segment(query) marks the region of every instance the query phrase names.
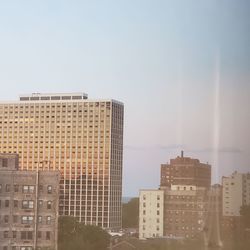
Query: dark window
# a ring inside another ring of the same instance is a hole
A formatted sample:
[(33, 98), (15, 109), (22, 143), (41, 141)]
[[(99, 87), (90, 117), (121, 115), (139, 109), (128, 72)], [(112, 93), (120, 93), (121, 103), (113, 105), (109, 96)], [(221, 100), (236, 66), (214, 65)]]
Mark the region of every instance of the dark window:
[(18, 208), (18, 200), (14, 200), (13, 202), (14, 204), (14, 208)]
[(15, 215), (13, 217), (13, 223), (17, 223), (18, 219), (18, 217), (19, 216)]
[(42, 192), (43, 190), (43, 186), (41, 185), (39, 185), (39, 191)]
[(5, 207), (9, 207), (9, 200), (5, 200)]
[(9, 236), (9, 231), (4, 231), (4, 238), (8, 238)]
[(26, 240), (24, 239), (31, 240), (33, 239), (33, 232), (31, 231), (22, 231), (21, 234), (21, 239), (23, 239)]
[(47, 231), (46, 234), (46, 240), (50, 240), (51, 236), (49, 231)]
[(6, 192), (10, 192), (10, 185), (8, 184), (6, 184), (5, 189)]
[(39, 100), (39, 97), (30, 97), (31, 102), (32, 101), (35, 100)]
[(13, 238), (17, 238), (17, 232), (16, 231), (12, 231), (12, 236)]
[(45, 97), (41, 97), (41, 100), (50, 100), (50, 97), (44, 96)]
[(40, 231), (38, 231), (38, 238), (41, 239), (42, 237), (42, 232)]
[(53, 96), (52, 95), (51, 100), (60, 100), (60, 96)]
[(18, 185), (14, 185), (14, 192), (18, 192), (19, 190), (19, 186)]
[(3, 167), (7, 168), (8, 166), (8, 159), (2, 159), (2, 167)]

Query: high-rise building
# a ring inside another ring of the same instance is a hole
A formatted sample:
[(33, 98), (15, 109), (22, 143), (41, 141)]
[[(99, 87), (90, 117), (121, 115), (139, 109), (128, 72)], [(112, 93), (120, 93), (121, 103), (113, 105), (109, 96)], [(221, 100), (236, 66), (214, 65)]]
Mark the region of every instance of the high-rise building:
[(71, 94), (42, 94), (22, 95), (18, 101), (0, 103), (0, 153), (18, 153), (20, 157), (20, 169), (25, 170), (33, 170), (37, 168), (60, 170), (61, 174), (59, 214), (74, 216), (86, 224), (98, 225), (104, 228), (121, 228), (122, 167), (123, 153), (123, 104), (113, 100), (88, 100), (86, 94), (78, 93)]
[(18, 155), (14, 154), (0, 154), (0, 250), (22, 250), (57, 249), (58, 212), (59, 198), (59, 191), (60, 171), (38, 171), (26, 170), (22, 171), (18, 170)]
[(188, 185), (200, 187), (204, 187), (209, 188), (211, 184), (211, 165), (202, 163), (197, 159), (193, 159), (189, 157), (184, 157), (183, 150), (180, 156), (170, 160), (170, 164), (161, 164), (161, 181), (160, 185), (164, 187), (165, 186), (171, 187), (171, 185)]
[(163, 230), (164, 206), (164, 191), (162, 190), (140, 190), (139, 204), (139, 238), (142, 239), (158, 237), (162, 237), (164, 232)]

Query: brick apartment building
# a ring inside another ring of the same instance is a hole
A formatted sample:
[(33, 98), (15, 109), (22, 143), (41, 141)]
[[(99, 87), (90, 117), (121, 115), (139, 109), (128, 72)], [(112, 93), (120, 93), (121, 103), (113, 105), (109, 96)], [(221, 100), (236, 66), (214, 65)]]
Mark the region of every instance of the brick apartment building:
[(18, 170), (18, 155), (14, 154), (0, 154), (0, 250), (38, 250), (40, 249), (57, 250), (57, 238), (59, 195), (59, 185), (60, 175), (59, 171), (36, 171), (26, 170), (22, 171)]

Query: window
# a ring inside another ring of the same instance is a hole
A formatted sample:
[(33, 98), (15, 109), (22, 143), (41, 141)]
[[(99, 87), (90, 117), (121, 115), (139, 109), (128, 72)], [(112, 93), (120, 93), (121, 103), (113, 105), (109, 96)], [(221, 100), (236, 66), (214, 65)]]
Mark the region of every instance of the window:
[(46, 222), (47, 224), (51, 224), (51, 216), (47, 216), (47, 221)]
[(42, 216), (38, 216), (38, 223), (42, 223)]
[(37, 233), (39, 239), (43, 238), (42, 237), (42, 232), (40, 231), (38, 231), (38, 235)]
[(41, 200), (39, 200), (39, 207), (42, 207), (43, 205), (43, 201)]
[(26, 240), (32, 240), (33, 238), (33, 232), (31, 231), (22, 231), (21, 234), (21, 239)]
[(0, 194), (2, 191), (2, 184), (0, 184)]
[(14, 208), (18, 208), (18, 200), (14, 200), (13, 202)]
[(52, 192), (52, 186), (50, 184), (47, 188), (48, 195), (49, 194), (53, 193)]
[(18, 192), (19, 190), (19, 186), (18, 185), (14, 185), (14, 192)]
[(10, 192), (10, 185), (8, 184), (6, 184), (5, 189), (6, 192)]
[(46, 233), (46, 240), (50, 240), (51, 236), (50, 232), (48, 230)]
[(2, 167), (3, 167), (7, 168), (8, 166), (8, 159), (2, 159)]
[(12, 236), (13, 238), (17, 238), (17, 232), (16, 231), (12, 231)]
[(47, 203), (47, 209), (51, 209), (52, 207), (52, 203), (53, 202), (49, 201)]
[(160, 211), (158, 209), (157, 211), (157, 215), (160, 215)]
[(43, 186), (41, 185), (39, 185), (39, 191), (42, 192), (43, 190)]
[(18, 217), (19, 216), (15, 215), (13, 217), (13, 223), (17, 223), (18, 219)]
[(24, 185), (23, 188), (23, 193), (34, 193), (34, 186), (32, 185)]
[(8, 238), (9, 236), (9, 231), (4, 231), (4, 238)]
[(32, 216), (22, 216), (22, 224), (32, 224), (33, 222), (34, 217)]
[(9, 200), (5, 200), (5, 207), (9, 207)]
[(30, 200), (29, 201), (27, 200), (23, 200), (22, 203), (22, 208), (25, 209), (33, 209), (34, 207), (34, 201)]
[(22, 246), (21, 245), (20, 250), (33, 250), (33, 247), (31, 246)]

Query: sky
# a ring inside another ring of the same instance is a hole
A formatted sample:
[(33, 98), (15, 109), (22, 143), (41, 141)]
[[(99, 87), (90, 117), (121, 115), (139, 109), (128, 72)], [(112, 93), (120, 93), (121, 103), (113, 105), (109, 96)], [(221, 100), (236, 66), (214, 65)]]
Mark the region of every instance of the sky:
[(212, 165), (213, 183), (222, 181), (220, 177), (230, 175), (233, 171), (246, 172), (250, 170), (250, 1), (246, 0), (120, 0), (102, 1), (50, 0), (0, 0), (0, 100), (17, 100), (20, 94), (39, 92), (87, 92), (90, 98), (112, 98), (123, 102), (125, 108), (124, 141), (123, 196), (137, 196), (140, 188), (158, 188), (160, 177), (160, 165), (179, 155), (181, 150), (185, 151), (185, 156), (197, 158)]

